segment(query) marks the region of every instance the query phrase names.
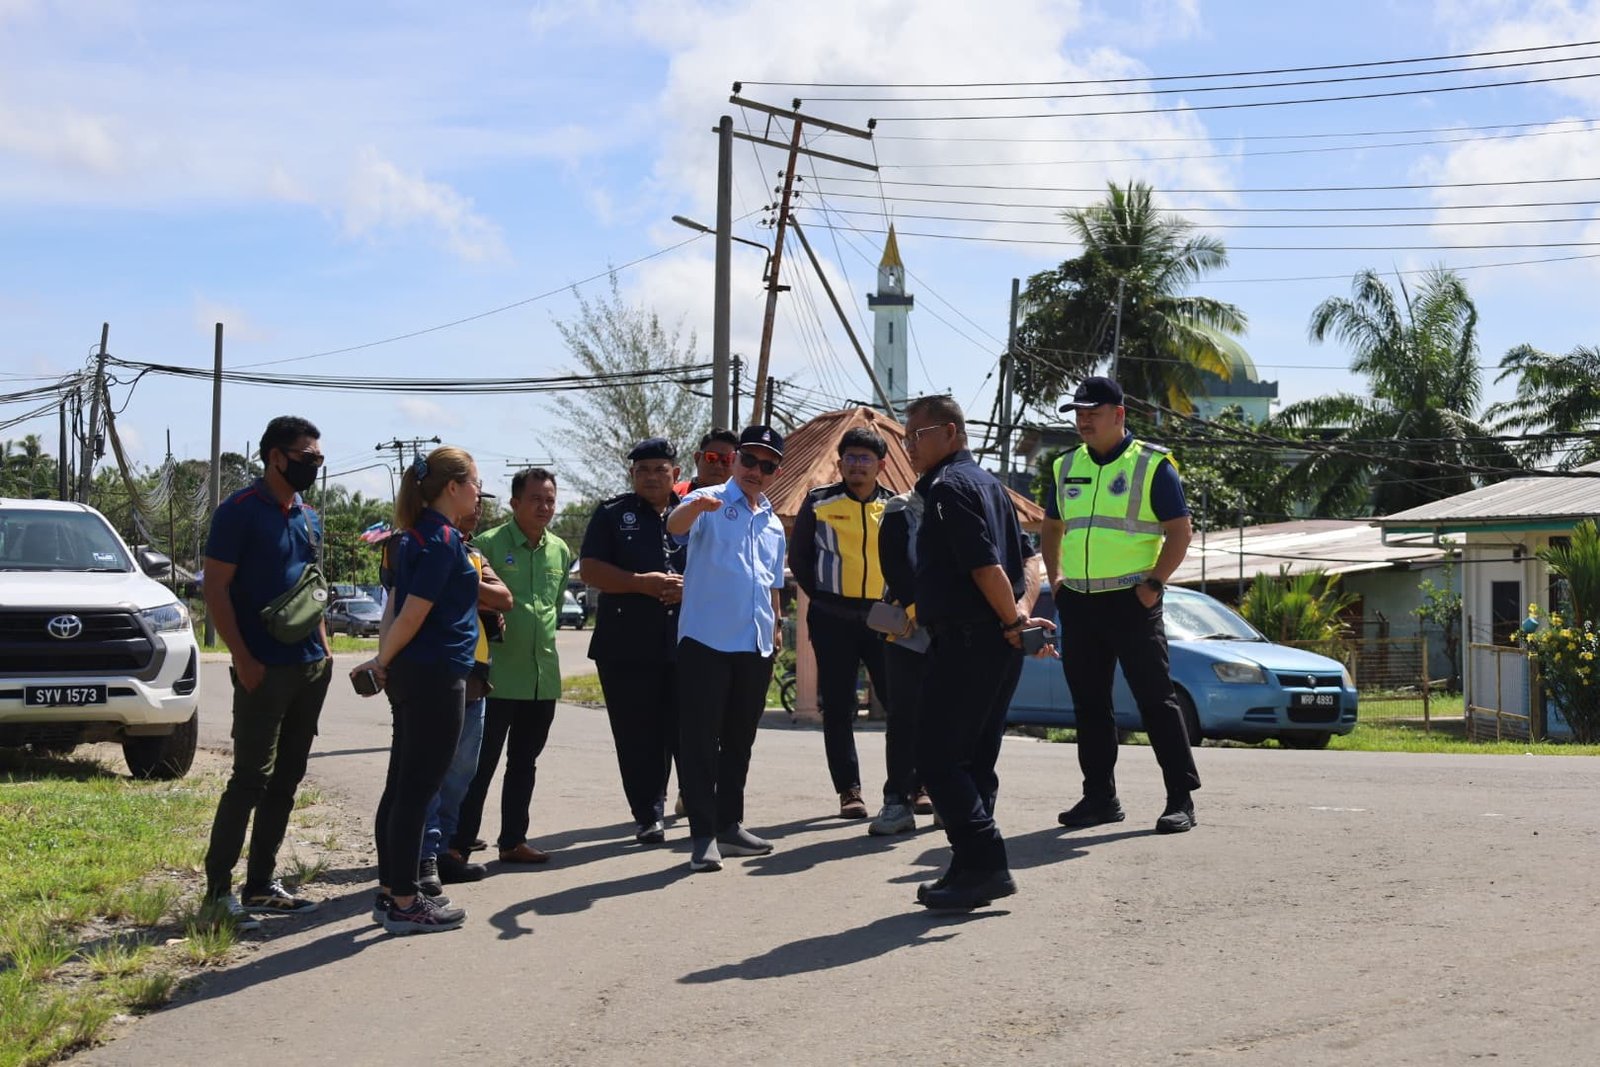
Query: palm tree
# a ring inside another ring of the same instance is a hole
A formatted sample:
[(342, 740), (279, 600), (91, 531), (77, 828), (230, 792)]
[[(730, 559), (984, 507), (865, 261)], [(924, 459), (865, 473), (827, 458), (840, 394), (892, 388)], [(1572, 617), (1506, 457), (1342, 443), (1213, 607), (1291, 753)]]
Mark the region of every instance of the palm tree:
[(1350, 298), (1330, 297), (1313, 310), (1308, 333), (1314, 342), (1335, 338), (1353, 350), (1352, 371), (1369, 378), (1369, 395), (1344, 393), (1307, 400), (1285, 408), (1273, 422), (1292, 431), (1314, 431), (1323, 443), (1291, 471), (1291, 487), (1312, 501), (1315, 514), (1390, 513), (1466, 491), (1515, 471), (1517, 463), (1505, 447), (1481, 439), (1488, 433), (1477, 417), (1480, 389), (1476, 308), (1458, 274), (1441, 268), (1428, 272), (1414, 296), (1401, 281), (1398, 295), (1371, 269), (1354, 277)]
[[(1517, 384), (1515, 399), (1491, 406), (1487, 414), (1499, 432), (1545, 433), (1600, 429), (1600, 348), (1580, 346), (1565, 355), (1553, 355), (1522, 344), (1508, 351), (1501, 361), (1497, 382), (1516, 374)], [(1600, 442), (1591, 439), (1564, 450), (1560, 441), (1548, 438), (1527, 441), (1516, 450), (1527, 463), (1546, 461), (1560, 451), (1556, 464), (1558, 469), (1569, 469), (1600, 459)]]
[[(1190, 398), (1201, 390), (1203, 371), (1227, 379), (1231, 364), (1219, 338), (1245, 331), (1246, 314), (1234, 305), (1184, 292), (1192, 282), (1227, 265), (1226, 248), (1218, 238), (1194, 233), (1192, 224), (1178, 216), (1157, 210), (1150, 186), (1132, 181), (1125, 188), (1110, 183), (1105, 201), (1092, 207), (1062, 213), (1084, 250), (1080, 256), (1030, 278), (1024, 298), (1025, 315), (1018, 331), (1018, 343), (1029, 371), (1023, 395), (1028, 401), (1054, 399), (1110, 356), (1118, 333), (1116, 376), (1129, 394), (1187, 413), (1194, 409)], [(1116, 319), (1119, 294), (1121, 310), (1120, 332)]]

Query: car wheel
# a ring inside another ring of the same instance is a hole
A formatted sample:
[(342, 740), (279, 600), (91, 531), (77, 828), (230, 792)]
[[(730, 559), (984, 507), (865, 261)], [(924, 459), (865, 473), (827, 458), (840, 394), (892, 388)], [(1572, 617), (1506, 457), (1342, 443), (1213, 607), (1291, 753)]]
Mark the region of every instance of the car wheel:
[(780, 697), (781, 703), (786, 712), (792, 716), (795, 714), (796, 700), (796, 690), (797, 684), (795, 678), (790, 677), (783, 680), (780, 685)]
[(191, 767), (197, 750), (198, 732), (198, 711), (166, 736), (123, 738), (122, 745), (124, 758), (133, 777), (139, 779), (170, 780), (183, 777)]
[(1280, 743), (1284, 748), (1302, 750), (1318, 750), (1327, 748), (1332, 736), (1329, 732), (1300, 731), (1285, 732), (1279, 736)]
[(1192, 747), (1201, 747), (1203, 740), (1203, 736), (1196, 707), (1187, 693), (1181, 689), (1176, 689), (1176, 695), (1188, 737)]

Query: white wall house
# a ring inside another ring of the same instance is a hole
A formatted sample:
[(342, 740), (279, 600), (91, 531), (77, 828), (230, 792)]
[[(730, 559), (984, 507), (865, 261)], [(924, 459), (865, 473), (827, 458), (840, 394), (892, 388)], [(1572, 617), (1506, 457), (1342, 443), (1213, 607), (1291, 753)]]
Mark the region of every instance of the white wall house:
[(1533, 603), (1546, 614), (1560, 593), (1537, 552), (1570, 535), (1578, 521), (1600, 517), (1600, 462), (1560, 475), (1519, 477), (1374, 520), (1387, 537), (1426, 535), (1451, 538), (1462, 549), (1463, 642), (1469, 645), (1462, 674), (1467, 709), (1476, 709), (1477, 728), (1494, 730), (1497, 717), (1502, 731), (1516, 736), (1542, 727), (1555, 737), (1567, 731), (1554, 709), (1534, 709), (1527, 659), (1511, 646), (1511, 637)]

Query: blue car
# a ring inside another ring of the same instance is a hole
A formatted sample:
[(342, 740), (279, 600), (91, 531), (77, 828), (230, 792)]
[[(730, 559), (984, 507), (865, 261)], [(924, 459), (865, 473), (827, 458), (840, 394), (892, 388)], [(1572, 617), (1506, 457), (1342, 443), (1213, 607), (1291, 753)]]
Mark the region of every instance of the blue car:
[[(1191, 739), (1198, 745), (1202, 738), (1260, 741), (1272, 737), (1292, 748), (1324, 748), (1332, 735), (1351, 733), (1357, 721), (1358, 696), (1351, 677), (1339, 661), (1307, 651), (1271, 643), (1239, 615), (1216, 599), (1192, 590), (1168, 586), (1164, 608), (1172, 675)], [(1060, 663), (1054, 659), (1026, 659), (1008, 714), (1008, 724), (1074, 728), (1075, 716)], [(1119, 665), (1114, 684), (1114, 714), (1119, 731), (1142, 730), (1139, 713)]]

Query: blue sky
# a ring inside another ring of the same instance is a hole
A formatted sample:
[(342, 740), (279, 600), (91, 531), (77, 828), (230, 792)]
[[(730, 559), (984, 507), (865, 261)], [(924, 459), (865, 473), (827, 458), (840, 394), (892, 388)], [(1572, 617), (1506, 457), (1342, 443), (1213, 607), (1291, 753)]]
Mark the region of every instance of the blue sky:
[[(481, 4), (447, 10), (423, 3), (224, 5), (134, 0), (0, 0), (0, 376), (55, 375), (80, 366), (108, 320), (113, 353), (128, 359), (209, 365), (212, 322), (226, 323), (229, 366), (287, 359), (402, 334), (527, 298), (665, 249), (691, 236), (670, 215), (713, 220), (714, 125), (733, 81), (941, 82), (1136, 77), (1361, 61), (1600, 39), (1596, 4), (1468, 1), (1289, 6), (1174, 0), (1131, 2), (744, 2)], [(1592, 206), (1450, 213), (1449, 204), (1594, 199), (1588, 184), (1313, 196), (1256, 193), (1261, 187), (1507, 181), (1600, 175), (1594, 122), (1527, 128), (1538, 136), (1485, 140), (1476, 133), (1263, 142), (1269, 136), (1556, 122), (1600, 116), (1600, 78), (1545, 85), (1285, 108), (1036, 122), (881, 123), (875, 149), (885, 180), (1094, 187), (1110, 179), (1212, 191), (1165, 197), (1197, 222), (1312, 221), (1308, 215), (1262, 217), (1216, 209), (1294, 205), (1417, 206), (1422, 229), (1214, 230), (1231, 245), (1378, 245), (1378, 251), (1243, 251), (1203, 290), (1239, 303), (1252, 323), (1244, 344), (1287, 401), (1354, 386), (1345, 351), (1305, 340), (1309, 310), (1363, 267), (1404, 270), (1588, 254), (1600, 248), (1429, 251), (1440, 246), (1600, 240)], [(370, 463), (379, 439), (433, 433), (473, 450), (492, 483), (509, 457), (573, 458), (551, 406), (538, 397), (375, 397), (238, 387), (225, 397), (224, 445), (238, 449), (276, 412), (299, 411), (319, 423), (336, 470)], [(902, 236), (914, 294), (912, 387), (951, 390), (981, 417), (989, 408), (1010, 282), (1068, 257), (1071, 248)], [(278, 366), (278, 371), (415, 376), (556, 374), (570, 365), (551, 322), (576, 306), (567, 293), (421, 338)], [(1524, 341), (1558, 352), (1597, 341), (1589, 310), (1598, 260), (1467, 271), (1482, 317), (1483, 363)], [(798, 210), (839, 289), (865, 302), (884, 227), (877, 187), (836, 181), (853, 173), (823, 166)], [(774, 346), (775, 371), (818, 399), (865, 396), (868, 387), (836, 322), (815, 328), (806, 294), (786, 294)], [(209, 447), (209, 386), (149, 377), (133, 392), (121, 424), (140, 461), (158, 462), (166, 429), (180, 455), (203, 456)], [(622, 272), (623, 292), (710, 340), (711, 241), (701, 239)], [(1047, 212), (915, 204), (898, 195), (1065, 204), (1092, 198), (884, 186), (902, 232), (1060, 238), (1055, 228), (913, 220), (912, 212), (1050, 218)], [(843, 91), (750, 86), (746, 94), (848, 122), (956, 110), (1036, 109), (1037, 105), (825, 101)], [(734, 350), (755, 353), (762, 305), (759, 253), (735, 245)], [(739, 146), (735, 215), (760, 206), (781, 164), (776, 153)], [(1586, 220), (1535, 225), (1449, 226), (1466, 217)], [(1018, 137), (1018, 142), (908, 141), (904, 135)], [(387, 493), (381, 470), (350, 476), (351, 486)], [(817, 147), (871, 156), (875, 148), (827, 137)], [(1295, 89), (1307, 96), (1390, 88), (1390, 84)], [(1459, 143), (1379, 149), (1372, 142), (1455, 138)], [(1170, 106), (1173, 98), (1130, 97), (1111, 107)], [(53, 436), (54, 417), (7, 431)], [(771, 241), (750, 219), (740, 235)], [(1486, 400), (1505, 395), (1485, 372)], [(1491, 70), (1476, 81), (1529, 76)], [(867, 233), (828, 232), (845, 220)], [(1113, 143), (1048, 143), (1067, 136)]]

